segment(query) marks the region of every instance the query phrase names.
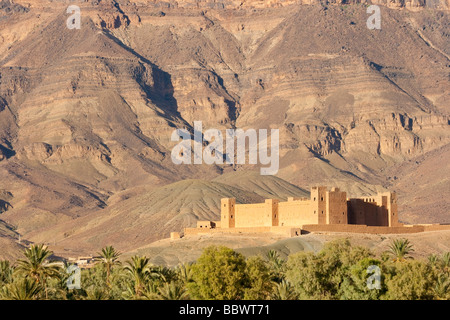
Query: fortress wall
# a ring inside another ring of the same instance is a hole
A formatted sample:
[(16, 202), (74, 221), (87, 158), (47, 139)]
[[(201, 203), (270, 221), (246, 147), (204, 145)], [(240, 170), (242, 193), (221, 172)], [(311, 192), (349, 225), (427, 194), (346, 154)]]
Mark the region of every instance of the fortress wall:
[[(391, 207), (391, 198), (390, 194), (380, 194), (375, 197), (369, 197), (350, 199), (348, 202), (348, 223), (353, 224), (373, 226), (389, 226), (391, 220), (392, 226), (401, 226), (397, 223), (396, 208), (396, 203)], [(393, 208), (392, 213), (390, 213), (390, 208)]]
[(215, 228), (217, 227), (215, 222), (214, 221), (210, 221), (201, 220), (197, 221), (197, 228), (201, 228), (208, 229)]
[(350, 225), (341, 225), (343, 224), (331, 225), (304, 224), (301, 228), (289, 227), (248, 227), (244, 228), (212, 229), (186, 228), (184, 230), (184, 236), (203, 234), (229, 233), (233, 234), (246, 233), (271, 233), (282, 234), (290, 237), (299, 236), (302, 230), (309, 232), (339, 232), (358, 233), (381, 234), (402, 234), (417, 233), (427, 231), (450, 230), (450, 225), (410, 225), (393, 227), (383, 226)]
[(363, 211), (365, 222), (366, 225), (371, 226), (382, 226), (379, 222), (380, 218), (382, 218), (378, 216), (384, 213), (386, 216), (388, 211), (384, 210), (378, 210), (380, 209), (384, 209), (378, 207), (376, 202), (365, 202), (363, 206)]
[(388, 201), (388, 196), (381, 193), (378, 194), (378, 195), (374, 197), (374, 202), (378, 205), (377, 212), (377, 217), (376, 224), (372, 224), (374, 225), (383, 226), (389, 226), (389, 222)]
[(268, 233), (272, 232), (271, 227), (244, 227), (242, 228), (236, 228), (220, 229), (222, 228), (216, 229), (207, 229), (189, 228), (185, 228), (183, 233), (187, 236), (191, 235), (206, 234), (228, 233), (236, 234), (237, 233)]
[(433, 231), (446, 230), (450, 230), (450, 224), (444, 224), (440, 225), (438, 224), (434, 224), (432, 225), (421, 225), (424, 227), (424, 231)]
[(280, 226), (276, 227), (272, 227), (271, 230), (272, 233), (281, 234), (291, 237), (298, 236), (302, 235), (301, 234), (301, 228), (299, 227), (283, 227)]
[(341, 225), (303, 225), (301, 229), (310, 232), (341, 232), (358, 233), (381, 234), (391, 234), (414, 233), (423, 232), (426, 228), (423, 226), (399, 227), (377, 226), (355, 225)]
[(348, 202), (348, 223), (350, 224), (361, 225), (366, 225), (366, 213), (365, 215), (366, 210), (367, 202), (364, 201), (364, 199), (350, 199)]
[(235, 228), (256, 227), (272, 227), (272, 217), (266, 212), (267, 204), (265, 203), (261, 203), (259, 204), (239, 204), (235, 206)]
[(388, 200), (386, 196), (381, 196), (379, 201), (377, 203), (381, 204), (380, 205), (378, 208), (377, 215), (378, 213), (377, 221), (377, 225), (382, 226), (389, 226), (389, 213), (387, 207), (387, 202)]
[(397, 194), (393, 192), (384, 192), (380, 193), (376, 196), (376, 201), (379, 205), (379, 214), (380, 214), (378, 218), (377, 225), (386, 226), (401, 226), (398, 222)]
[(278, 213), (279, 217), (278, 224), (280, 227), (285, 226), (300, 226), (304, 224), (318, 224), (318, 218), (317, 209), (315, 214), (311, 206), (311, 200), (292, 200), (294, 201), (282, 202), (278, 203)]
[(301, 234), (301, 228), (285, 227), (246, 227), (244, 228), (212, 229), (186, 228), (184, 230), (184, 235), (186, 236), (204, 234), (232, 234), (247, 233), (245, 234), (254, 233), (270, 233), (281, 234), (289, 237), (300, 236)]
[(347, 224), (348, 220), (348, 210), (346, 194), (345, 192), (340, 192), (337, 188), (336, 191), (327, 192), (327, 201), (326, 205), (327, 219), (326, 224)]

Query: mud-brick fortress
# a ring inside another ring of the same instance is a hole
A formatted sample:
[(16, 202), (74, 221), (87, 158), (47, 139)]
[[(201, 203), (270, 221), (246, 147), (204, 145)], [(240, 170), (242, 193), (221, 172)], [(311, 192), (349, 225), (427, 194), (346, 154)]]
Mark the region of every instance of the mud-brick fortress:
[[(221, 221), (197, 221), (197, 228), (184, 228), (184, 235), (208, 233), (256, 233), (267, 232), (284, 234), (290, 236), (294, 236), (310, 232), (346, 232), (369, 233), (410, 233), (435, 230), (450, 229), (450, 225), (405, 225), (398, 222), (397, 197), (395, 192), (385, 192), (362, 198), (347, 198), (346, 192), (341, 191), (337, 188), (311, 187), (310, 198), (289, 198), (285, 203), (275, 199), (266, 199), (264, 203), (248, 204), (236, 204), (235, 198), (227, 198), (221, 199)], [(174, 232), (170, 235), (173, 239), (179, 237), (179, 233)]]

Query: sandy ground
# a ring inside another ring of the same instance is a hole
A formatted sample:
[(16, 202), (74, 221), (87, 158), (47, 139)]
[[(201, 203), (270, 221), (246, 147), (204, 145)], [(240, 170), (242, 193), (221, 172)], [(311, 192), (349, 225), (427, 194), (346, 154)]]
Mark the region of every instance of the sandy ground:
[(337, 239), (348, 238), (353, 245), (360, 245), (370, 248), (378, 255), (387, 250), (393, 239), (406, 238), (412, 243), (414, 250), (412, 256), (416, 259), (426, 258), (429, 254), (439, 254), (450, 251), (450, 230), (409, 234), (400, 234), (380, 235), (345, 233), (312, 233), (292, 238), (269, 234), (223, 235), (219, 234), (191, 236), (175, 240), (166, 239), (155, 242), (149, 245), (127, 253), (123, 254), (122, 259), (128, 258), (134, 254), (145, 255), (150, 258), (153, 264), (175, 265), (181, 262), (193, 261), (200, 256), (202, 249), (210, 245), (222, 245), (230, 247), (248, 256), (264, 254), (271, 249), (277, 250), (285, 257), (290, 254), (300, 251), (320, 251), (324, 243)]
[[(320, 232), (303, 235), (297, 237), (289, 238), (279, 235), (267, 233), (257, 234), (218, 234), (190, 236), (175, 240), (163, 239), (131, 251), (122, 253), (121, 260), (125, 260), (134, 255), (144, 255), (150, 258), (151, 262), (155, 264), (173, 266), (183, 262), (195, 261), (201, 254), (203, 249), (211, 245), (222, 245), (232, 248), (246, 256), (264, 255), (271, 249), (277, 250), (283, 257), (299, 251), (310, 251), (319, 252), (325, 243), (337, 239), (348, 238), (353, 245), (361, 245), (369, 248), (378, 255), (387, 250), (393, 239), (406, 238), (412, 243), (414, 250), (411, 255), (416, 259), (425, 258), (431, 254), (440, 254), (450, 251), (450, 230), (408, 234), (391, 234), (387, 235), (379, 234), (363, 234), (332, 232), (326, 233)], [(0, 260), (5, 259), (13, 261), (22, 257), (21, 252), (24, 247), (10, 241), (0, 241)], [(50, 246), (56, 255), (67, 258), (89, 255), (96, 255), (97, 252), (72, 251), (56, 246)]]

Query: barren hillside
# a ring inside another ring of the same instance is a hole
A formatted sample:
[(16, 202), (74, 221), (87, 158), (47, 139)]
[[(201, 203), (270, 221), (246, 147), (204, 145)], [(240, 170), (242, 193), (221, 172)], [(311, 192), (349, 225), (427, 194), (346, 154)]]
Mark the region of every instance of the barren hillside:
[[(450, 47), (449, 2), (441, 1), (435, 6), (419, 1), (395, 1), (386, 6), (377, 1), (381, 8), (381, 30), (371, 30), (366, 27), (368, 3), (359, 1), (167, 1), (121, 0), (65, 1), (1, 0), (0, 5), (0, 217), (27, 240), (89, 248), (105, 243), (131, 248), (138, 247), (194, 223), (197, 218), (217, 218), (220, 196), (235, 196), (243, 200), (257, 201), (270, 196), (282, 198), (303, 195), (314, 185), (321, 184), (340, 187), (353, 196), (388, 189), (398, 191), (400, 219), (405, 222), (450, 222), (448, 149), (450, 141), (449, 119), (450, 105), (449, 61)], [(176, 128), (185, 128), (193, 134), (193, 121), (203, 121), (203, 129), (280, 129), (280, 167), (276, 177), (261, 177), (257, 165), (175, 165), (171, 159), (171, 135)], [(68, 29), (67, 6), (77, 4), (81, 10), (81, 29)]]

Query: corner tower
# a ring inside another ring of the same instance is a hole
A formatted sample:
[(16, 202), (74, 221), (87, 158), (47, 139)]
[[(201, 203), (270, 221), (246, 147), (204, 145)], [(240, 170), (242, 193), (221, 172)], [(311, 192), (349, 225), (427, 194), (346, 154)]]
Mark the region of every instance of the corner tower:
[(311, 199), (312, 209), (314, 212), (314, 214), (317, 214), (318, 220), (317, 224), (326, 224), (327, 222), (327, 210), (326, 206), (327, 200), (327, 187), (321, 186), (317, 187), (312, 187), (311, 190)]
[(388, 215), (388, 226), (390, 227), (399, 226), (398, 218), (397, 197), (396, 193), (394, 192), (387, 192), (382, 194), (384, 195), (382, 196), (386, 196), (387, 200), (386, 203), (386, 207)]
[(235, 226), (235, 206), (236, 202), (235, 198), (222, 198), (221, 201), (221, 228), (234, 228)]

